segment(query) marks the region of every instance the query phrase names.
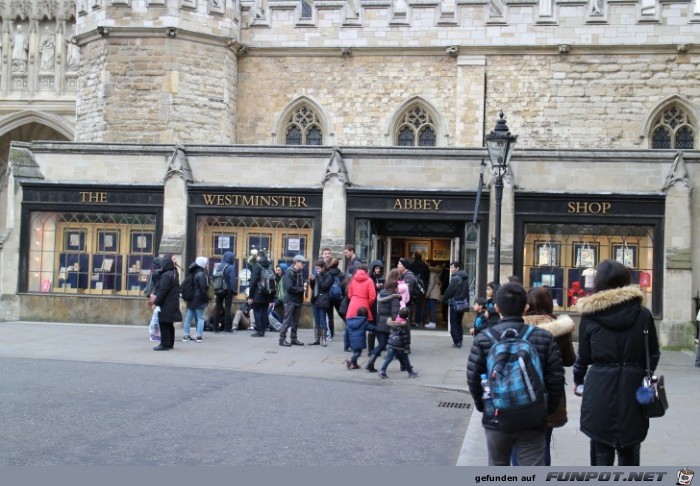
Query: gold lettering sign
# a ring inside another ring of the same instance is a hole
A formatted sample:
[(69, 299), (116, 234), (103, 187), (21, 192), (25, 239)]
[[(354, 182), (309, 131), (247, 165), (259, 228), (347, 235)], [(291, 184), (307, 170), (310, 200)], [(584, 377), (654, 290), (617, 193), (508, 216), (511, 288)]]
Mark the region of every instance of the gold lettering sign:
[(289, 196), (283, 195), (279, 196), (265, 195), (218, 194), (203, 194), (203, 200), (206, 206), (227, 206), (250, 207), (275, 207), (298, 208), (309, 208), (305, 196)]
[(584, 214), (607, 214), (611, 208), (611, 203), (605, 202), (592, 202), (576, 201), (572, 201), (567, 204), (567, 213)]
[(414, 198), (396, 198), (392, 209), (402, 211), (438, 211), (443, 200)]
[(108, 203), (108, 192), (80, 192), (80, 203)]

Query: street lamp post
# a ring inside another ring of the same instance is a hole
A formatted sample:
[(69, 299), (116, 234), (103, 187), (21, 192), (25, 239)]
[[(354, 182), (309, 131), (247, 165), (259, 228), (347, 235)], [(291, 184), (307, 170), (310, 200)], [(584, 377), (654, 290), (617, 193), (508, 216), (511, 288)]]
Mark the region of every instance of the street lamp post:
[(495, 194), (496, 202), (494, 252), (494, 276), (493, 281), (496, 285), (500, 285), (500, 260), (501, 238), (501, 215), (503, 192), (503, 178), (507, 170), (513, 148), (517, 140), (517, 135), (511, 135), (502, 111), (495, 127), (486, 137), (486, 144), (491, 166), (496, 171)]

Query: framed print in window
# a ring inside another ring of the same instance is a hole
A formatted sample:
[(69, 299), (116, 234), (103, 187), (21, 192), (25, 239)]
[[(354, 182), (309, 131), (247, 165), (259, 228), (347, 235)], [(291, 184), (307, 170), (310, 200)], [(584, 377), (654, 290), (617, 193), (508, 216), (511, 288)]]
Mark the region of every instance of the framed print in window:
[(86, 233), (85, 229), (66, 229), (64, 232), (64, 247), (65, 251), (70, 251), (81, 252), (85, 251)]
[(103, 253), (114, 253), (119, 252), (119, 230), (97, 230), (98, 248), (98, 252)]
[(573, 258), (572, 267), (595, 267), (599, 260), (599, 243), (581, 242), (573, 243)]
[(626, 267), (631, 268), (637, 268), (637, 255), (638, 247), (635, 245), (617, 245), (612, 245), (612, 257), (617, 261), (621, 263)]
[(235, 236), (233, 235), (218, 234), (213, 236), (213, 246), (215, 255), (223, 255), (225, 252), (230, 251), (235, 253)]
[(430, 240), (413, 240), (408, 242), (407, 246), (408, 252), (408, 257), (413, 258), (416, 252), (420, 252), (424, 259), (429, 257), (430, 253)]
[(153, 246), (154, 236), (153, 232), (135, 231), (131, 233), (130, 249), (130, 253), (135, 254), (153, 254)]
[(561, 244), (557, 242), (541, 241), (535, 241), (535, 266), (560, 266)]

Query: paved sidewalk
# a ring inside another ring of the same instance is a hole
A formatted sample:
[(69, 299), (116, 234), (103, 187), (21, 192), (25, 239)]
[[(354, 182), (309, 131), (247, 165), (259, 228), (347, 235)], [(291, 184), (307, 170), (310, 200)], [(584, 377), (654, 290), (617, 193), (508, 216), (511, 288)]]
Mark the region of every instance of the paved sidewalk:
[[(343, 352), (342, 332), (327, 347), (309, 346), (313, 330), (300, 330), (299, 338), (308, 345), (301, 347), (283, 348), (278, 345), (278, 334), (269, 332), (264, 338), (249, 338), (250, 331), (239, 331), (234, 334), (219, 334), (205, 333), (203, 344), (181, 342), (182, 330), (176, 329), (175, 350), (167, 352), (154, 352), (150, 349), (156, 344), (149, 341), (147, 327), (98, 324), (0, 322), (4, 342), (0, 349), (0, 357), (69, 360), (228, 370), (358, 381), (380, 380), (378, 376), (362, 370), (347, 370), (343, 363), (351, 354)], [(664, 418), (653, 420), (648, 437), (642, 447), (642, 465), (683, 466), (697, 464), (700, 453), (700, 426), (697, 419), (700, 406), (700, 369), (694, 367), (694, 353), (664, 350), (658, 372), (665, 375), (671, 407)], [(440, 331), (413, 330), (411, 362), (419, 374), (418, 379), (408, 379), (407, 374), (400, 372), (398, 362), (393, 362), (389, 369), (390, 380), (381, 380), (387, 385), (425, 386), (464, 391), (464, 402), (472, 403), (466, 389), (466, 364), (472, 338), (466, 335), (463, 349), (452, 349), (449, 333)], [(578, 429), (580, 400), (571, 393), (571, 368), (567, 372), (567, 403), (569, 422), (566, 426), (555, 430), (552, 450), (553, 464), (565, 466), (588, 465), (588, 439)], [(487, 465), (481, 414), (474, 410), (471, 415), (458, 465)], [(359, 364), (367, 362), (365, 352)]]

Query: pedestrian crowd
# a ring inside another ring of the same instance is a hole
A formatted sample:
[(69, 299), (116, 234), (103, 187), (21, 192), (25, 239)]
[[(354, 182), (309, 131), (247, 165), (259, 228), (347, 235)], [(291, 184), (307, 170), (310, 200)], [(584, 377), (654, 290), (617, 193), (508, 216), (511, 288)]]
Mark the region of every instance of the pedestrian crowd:
[[(590, 440), (590, 465), (609, 465), (639, 466), (641, 445), (647, 435), (649, 419), (640, 389), (655, 370), (661, 354), (652, 314), (643, 304), (645, 295), (632, 284), (628, 268), (614, 260), (603, 260), (595, 271), (595, 293), (578, 298), (576, 309), (581, 313), (578, 350), (574, 349), (572, 337), (576, 325), (568, 315), (555, 315), (552, 296), (546, 288), (536, 286), (527, 291), (514, 276), (505, 285), (487, 284), (486, 295), (473, 301), (474, 322), (469, 331), (473, 338), (467, 364), (467, 384), (484, 426), (489, 465), (550, 465), (553, 430), (567, 423), (564, 367), (573, 367), (573, 394), (582, 397), (580, 429)], [(303, 255), (293, 256), (290, 267), (274, 266), (263, 251), (257, 251), (249, 261), (250, 276), (245, 299), (236, 312), (232, 308), (238, 279), (234, 253), (226, 252), (210, 277), (208, 258), (200, 256), (189, 266), (181, 285), (176, 261), (170, 254), (157, 259), (145, 290), (153, 310), (149, 330), (151, 341), (160, 341), (154, 351), (173, 350), (175, 337), (174, 322), (183, 322), (183, 342), (203, 343), (203, 331), (231, 333), (247, 325), (255, 339), (276, 332), (280, 347), (304, 346), (297, 335), (303, 302), (310, 301), (314, 323), (314, 340), (309, 345), (327, 346), (336, 336), (335, 315), (344, 321), (343, 349), (352, 355), (343, 362), (348, 370), (360, 369), (359, 357), (367, 350), (366, 370), (386, 380), (389, 366), (395, 358), (410, 379), (418, 376), (411, 362), (411, 329), (423, 325), (428, 329), (436, 328), (437, 306), (444, 304), (453, 348), (463, 347), (463, 316), (469, 309), (469, 277), (457, 261), (451, 262), (447, 280), (440, 268), (424, 264), (420, 254), (398, 260), (395, 268), (386, 271), (381, 259), (367, 265), (360, 261), (351, 244), (344, 247), (344, 267), (327, 247), (310, 270)], [(184, 320), (179, 306), (182, 297), (186, 308)], [(375, 366), (383, 353), (384, 359), (380, 367)], [(195, 335), (189, 334), (194, 322)]]

